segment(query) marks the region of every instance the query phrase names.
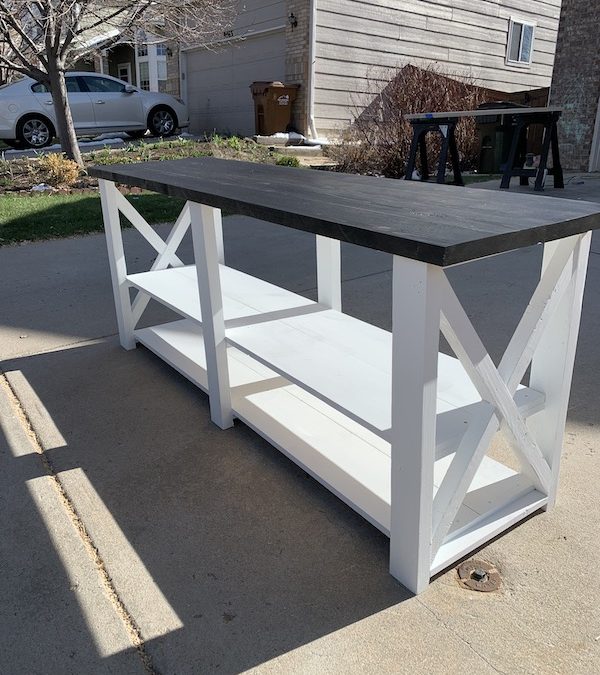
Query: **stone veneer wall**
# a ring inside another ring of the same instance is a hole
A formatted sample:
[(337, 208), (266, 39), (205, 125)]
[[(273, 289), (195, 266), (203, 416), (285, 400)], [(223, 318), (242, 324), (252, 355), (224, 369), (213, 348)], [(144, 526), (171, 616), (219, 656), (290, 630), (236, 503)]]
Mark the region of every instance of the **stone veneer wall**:
[(555, 62), (550, 97), (550, 105), (562, 106), (564, 110), (559, 126), (559, 138), (562, 164), (565, 169), (580, 171), (588, 171), (591, 146), (600, 93), (600, 49), (598, 45), (600, 26), (600, 2), (587, 0), (563, 0), (559, 27)]
[[(286, 60), (285, 64), (286, 84), (299, 84), (300, 86), (292, 111), (292, 124), (304, 135), (308, 134), (309, 126), (308, 95), (309, 63), (310, 8), (310, 0), (288, 0), (287, 4), (286, 27)], [(298, 22), (297, 27), (292, 28), (287, 18), (293, 12)]]

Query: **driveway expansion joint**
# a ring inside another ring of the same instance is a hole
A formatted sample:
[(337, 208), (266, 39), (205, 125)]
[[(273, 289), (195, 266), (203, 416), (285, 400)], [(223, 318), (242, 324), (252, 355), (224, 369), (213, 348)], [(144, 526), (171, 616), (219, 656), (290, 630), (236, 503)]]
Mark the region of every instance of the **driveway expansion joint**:
[(43, 447), (41, 440), (34, 428), (16, 392), (11, 385), (4, 371), (0, 370), (0, 387), (4, 392), (16, 416), (32, 446), (39, 458), (58, 495), (59, 500), (78, 534), (100, 577), (101, 583), (109, 600), (120, 619), (131, 642), (142, 662), (144, 669), (148, 675), (160, 675), (146, 650), (145, 642), (140, 629), (119, 595), (112, 579), (98, 550), (83, 521), (77, 511)]

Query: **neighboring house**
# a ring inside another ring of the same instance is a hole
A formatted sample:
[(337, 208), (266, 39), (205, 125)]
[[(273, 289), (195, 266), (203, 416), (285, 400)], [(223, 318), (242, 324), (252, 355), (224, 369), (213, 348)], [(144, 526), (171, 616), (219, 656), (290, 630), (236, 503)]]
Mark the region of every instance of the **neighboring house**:
[(98, 72), (105, 73), (140, 87), (145, 90), (166, 93), (179, 97), (181, 89), (180, 84), (179, 49), (174, 42), (162, 42), (150, 35), (146, 41), (140, 41), (134, 45), (127, 42), (118, 42), (103, 50), (100, 57), (94, 60), (94, 69)]
[(551, 104), (563, 107), (559, 138), (562, 164), (564, 168), (578, 171), (600, 171), (600, 48), (598, 43), (600, 26), (600, 3), (587, 0), (563, 0), (554, 71), (550, 99)]
[(335, 135), (350, 122), (357, 105), (367, 105), (366, 94), (383, 69), (396, 69), (408, 63), (419, 65), (435, 64), (446, 73), (463, 75), (490, 89), (511, 92), (548, 87), (551, 81), (561, 0), (241, 0), (236, 22), (219, 42), (183, 50), (184, 95), (190, 108), (192, 132), (217, 130), (248, 134), (254, 131), (253, 107), (249, 86), (255, 80), (277, 80), (300, 85), (299, 95), (294, 106), (294, 125), (303, 132), (314, 136)]

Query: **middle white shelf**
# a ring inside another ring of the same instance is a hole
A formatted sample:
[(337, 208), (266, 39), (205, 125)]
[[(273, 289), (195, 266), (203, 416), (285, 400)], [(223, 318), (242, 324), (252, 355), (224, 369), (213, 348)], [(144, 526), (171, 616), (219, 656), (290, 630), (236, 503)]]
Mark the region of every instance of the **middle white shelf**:
[[(391, 373), (392, 337), (391, 333), (227, 266), (221, 264), (220, 272), (227, 342), (306, 390), (384, 439), (389, 441), (391, 425)], [(438, 454), (446, 447), (450, 450), (463, 431), (468, 415), (482, 399), (458, 359), (440, 353), (438, 363)], [(129, 275), (127, 279), (132, 285), (183, 316), (201, 324), (202, 320), (195, 265)], [(540, 409), (544, 399), (539, 393), (521, 386), (515, 398), (523, 414), (529, 415)]]

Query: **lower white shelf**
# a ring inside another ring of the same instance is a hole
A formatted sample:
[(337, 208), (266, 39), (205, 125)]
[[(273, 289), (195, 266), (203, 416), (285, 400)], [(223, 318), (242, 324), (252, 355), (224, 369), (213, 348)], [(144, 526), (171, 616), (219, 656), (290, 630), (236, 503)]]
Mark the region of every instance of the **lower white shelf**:
[[(228, 354), (232, 402), (235, 415), (299, 465), (379, 529), (389, 535), (390, 521), (390, 446), (385, 440), (327, 403), (233, 346), (228, 346)], [(432, 574), (444, 568), (490, 538), (544, 505), (546, 498), (534, 489), (526, 477), (489, 458), (485, 458), (472, 484), (448, 536), (433, 562)], [(186, 319), (135, 331), (136, 339), (205, 391), (207, 387), (206, 365), (201, 326), (195, 321)], [(447, 441), (438, 451), (434, 481), (437, 489), (454, 455)], [(438, 435), (442, 421), (451, 432), (460, 408), (438, 415)], [(524, 393), (523, 408), (533, 414), (537, 405)]]

